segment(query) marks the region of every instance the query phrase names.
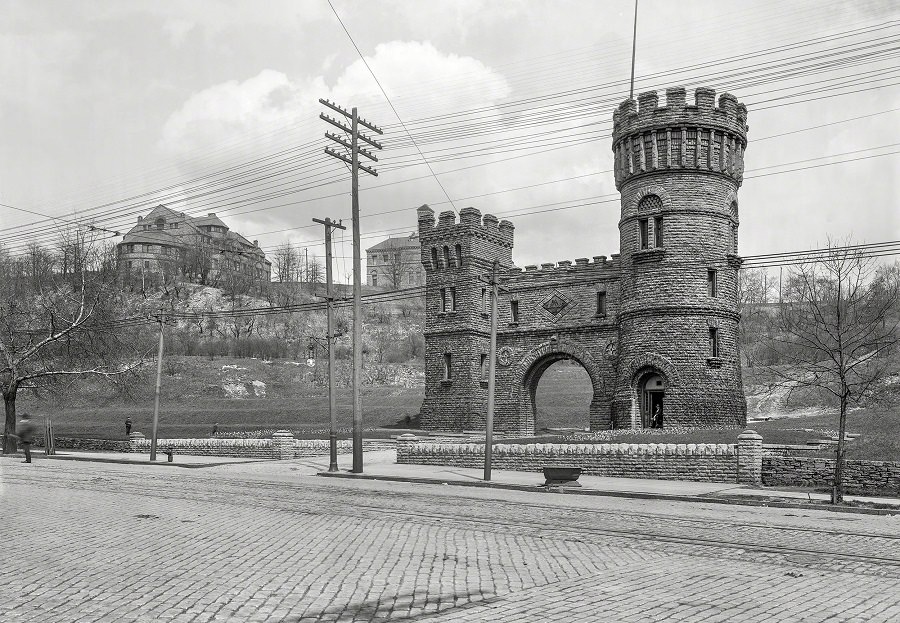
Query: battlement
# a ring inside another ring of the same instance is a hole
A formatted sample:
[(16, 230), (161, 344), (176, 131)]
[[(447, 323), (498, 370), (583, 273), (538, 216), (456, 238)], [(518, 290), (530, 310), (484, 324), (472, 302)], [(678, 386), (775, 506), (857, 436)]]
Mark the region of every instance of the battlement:
[(515, 267), (509, 269), (508, 274), (511, 276), (527, 278), (540, 278), (552, 275), (557, 276), (568, 275), (588, 271), (592, 272), (600, 270), (618, 271), (619, 265), (619, 254), (614, 254), (609, 258), (605, 256), (594, 256), (592, 261), (587, 258), (578, 258), (573, 261), (567, 260), (562, 260), (555, 262), (543, 263), (539, 265), (527, 265), (523, 268)]
[(742, 142), (746, 145), (747, 119), (747, 109), (733, 94), (723, 93), (718, 97), (718, 106), (715, 105), (715, 90), (707, 87), (699, 87), (694, 91), (694, 104), (687, 104), (687, 90), (683, 86), (665, 89), (666, 103), (661, 107), (659, 95), (655, 90), (639, 94), (637, 101), (630, 99), (624, 100), (614, 112), (613, 142), (615, 143), (630, 134), (675, 126), (714, 129), (730, 133), (741, 138)]
[(658, 93), (654, 91), (639, 94), (637, 101), (627, 98), (614, 112), (613, 144), (616, 186), (620, 189), (625, 181), (645, 173), (686, 169), (712, 172), (729, 176), (740, 184), (742, 180), (744, 151), (747, 144), (747, 108), (728, 92), (720, 95), (716, 107), (714, 89), (701, 86), (694, 91), (694, 104), (687, 104), (687, 91), (682, 87), (666, 89), (666, 105), (661, 107)]
[(434, 211), (426, 204), (417, 209), (420, 238), (423, 246), (430, 243), (445, 240), (457, 240), (463, 237), (484, 237), (511, 249), (514, 241), (514, 226), (510, 221), (498, 219), (490, 214), (483, 215), (479, 210), (473, 207), (467, 207), (460, 210), (458, 223), (456, 215), (453, 211), (445, 211), (440, 213), (436, 223)]

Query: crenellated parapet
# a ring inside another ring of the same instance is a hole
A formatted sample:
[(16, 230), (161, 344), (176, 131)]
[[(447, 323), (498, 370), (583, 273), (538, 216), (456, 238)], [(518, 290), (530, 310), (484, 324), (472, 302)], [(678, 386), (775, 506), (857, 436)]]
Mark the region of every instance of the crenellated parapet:
[(510, 221), (498, 219), (489, 213), (484, 215), (477, 209), (469, 206), (459, 211), (459, 220), (453, 211), (440, 212), (436, 221), (434, 211), (426, 204), (417, 209), (418, 216), (419, 234), (422, 247), (422, 260), (427, 269), (460, 267), (465, 263), (485, 264), (497, 259), (505, 266), (512, 264), (511, 255), (514, 242), (514, 226)]
[(527, 265), (523, 268), (513, 267), (507, 271), (507, 277), (519, 282), (541, 281), (547, 279), (566, 279), (570, 277), (577, 277), (596, 276), (601, 278), (605, 276), (618, 278), (619, 265), (619, 254), (613, 254), (611, 258), (604, 256), (594, 256), (593, 260), (586, 258), (578, 258), (573, 261), (565, 260), (537, 265)]
[(665, 105), (660, 105), (659, 96), (655, 91), (640, 94), (637, 101), (627, 98), (614, 113), (613, 142), (616, 186), (620, 189), (624, 182), (636, 176), (659, 171), (704, 171), (729, 176), (741, 184), (743, 173), (743, 157), (747, 142), (747, 109), (732, 94), (721, 93), (716, 106), (715, 90), (701, 86), (695, 90), (693, 105), (687, 103), (686, 91), (683, 87), (667, 88)]

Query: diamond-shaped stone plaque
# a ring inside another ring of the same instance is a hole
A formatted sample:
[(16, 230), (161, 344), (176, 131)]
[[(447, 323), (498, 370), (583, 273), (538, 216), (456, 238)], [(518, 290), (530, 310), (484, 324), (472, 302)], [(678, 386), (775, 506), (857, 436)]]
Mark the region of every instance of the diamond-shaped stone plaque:
[(564, 310), (568, 302), (558, 295), (554, 294), (549, 300), (544, 303), (543, 307), (549, 312), (554, 315), (558, 315)]

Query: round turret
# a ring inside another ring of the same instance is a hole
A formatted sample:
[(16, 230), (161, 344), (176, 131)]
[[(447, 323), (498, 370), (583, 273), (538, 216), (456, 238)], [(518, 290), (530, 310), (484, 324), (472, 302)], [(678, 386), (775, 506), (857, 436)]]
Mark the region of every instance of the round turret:
[(621, 253), (621, 291), (619, 359), (620, 375), (616, 392), (614, 420), (617, 426), (709, 426), (744, 424), (747, 410), (741, 382), (738, 346), (737, 276), (740, 260), (737, 254), (738, 209), (737, 192), (742, 180), (744, 152), (747, 144), (747, 110), (732, 94), (722, 94), (715, 106), (715, 90), (698, 87), (693, 104), (687, 105), (685, 88), (667, 88), (664, 107), (655, 91), (624, 101), (614, 113), (613, 145), (616, 184), (621, 193), (620, 245)]

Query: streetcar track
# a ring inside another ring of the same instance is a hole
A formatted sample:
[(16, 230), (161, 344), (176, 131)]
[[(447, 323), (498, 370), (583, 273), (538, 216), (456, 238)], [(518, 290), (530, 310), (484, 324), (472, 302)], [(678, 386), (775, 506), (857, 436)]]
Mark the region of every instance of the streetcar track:
[[(638, 530), (593, 527), (588, 525), (567, 526), (519, 518), (508, 522), (506, 526), (535, 530), (542, 539), (542, 532), (552, 531), (554, 539), (563, 534), (585, 536), (626, 538), (639, 541), (669, 543), (701, 547), (717, 547), (734, 550), (749, 550), (771, 554), (828, 557), (839, 560), (893, 566), (900, 566), (898, 558), (811, 548), (770, 545), (755, 542), (686, 536)], [(392, 518), (398, 516), (428, 520), (433, 522), (450, 521), (486, 526), (497, 529), (497, 522), (490, 519), (451, 512), (429, 512), (398, 509), (389, 505), (369, 504), (356, 500), (344, 502), (343, 512), (331, 502), (330, 511), (349, 515), (361, 509), (375, 513), (391, 512)], [(210, 502), (228, 504), (234, 502), (216, 499), (215, 494), (202, 488), (202, 480), (215, 480), (218, 486), (226, 485), (231, 490), (215, 492), (220, 496), (246, 498), (240, 494), (246, 489), (265, 490), (291, 490), (308, 494), (310, 486), (299, 483), (258, 481), (233, 478), (202, 478), (195, 481), (200, 487), (199, 494)], [(795, 532), (841, 537), (854, 536), (860, 538), (893, 541), (900, 540), (900, 535), (891, 535), (760, 524), (715, 520), (722, 530), (736, 527), (775, 531), (783, 533)], [(105, 472), (106, 476), (97, 474), (75, 483), (47, 482), (41, 479), (7, 475), (6, 481), (39, 482), (44, 486), (67, 489), (79, 485), (89, 489), (106, 490), (96, 478), (115, 476), (118, 494), (147, 495), (147, 488), (121, 480), (122, 472)], [(684, 525), (690, 524), (708, 528), (709, 522), (688, 518), (663, 515), (576, 508), (563, 509), (546, 504), (495, 499), (506, 505), (526, 507), (536, 510), (553, 509), (628, 518), (658, 518)], [(198, 490), (186, 491), (153, 491), (153, 497), (198, 498)], [(268, 508), (309, 515), (325, 515), (325, 511), (261, 504)], [(385, 496), (393, 499), (415, 499), (413, 494), (389, 492)], [(156, 475), (150, 479), (162, 485), (177, 479)], [(569, 541), (582, 541), (578, 538), (563, 538)], [(260, 500), (254, 497), (250, 500), (258, 505)], [(428, 498), (440, 497), (427, 493)]]

